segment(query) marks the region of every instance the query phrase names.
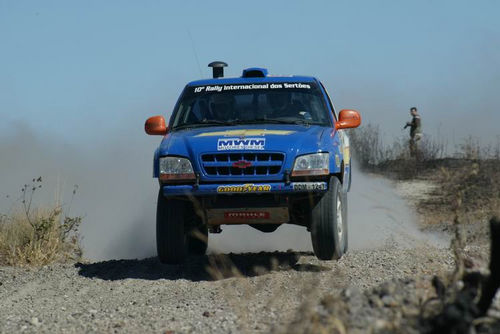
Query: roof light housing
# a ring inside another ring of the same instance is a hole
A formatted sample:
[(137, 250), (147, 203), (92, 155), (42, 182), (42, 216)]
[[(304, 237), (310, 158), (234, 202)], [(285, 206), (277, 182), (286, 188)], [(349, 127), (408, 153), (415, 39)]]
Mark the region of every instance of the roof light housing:
[(268, 71), (266, 68), (253, 67), (251, 68), (243, 69), (242, 78), (250, 78), (267, 77), (268, 75)]

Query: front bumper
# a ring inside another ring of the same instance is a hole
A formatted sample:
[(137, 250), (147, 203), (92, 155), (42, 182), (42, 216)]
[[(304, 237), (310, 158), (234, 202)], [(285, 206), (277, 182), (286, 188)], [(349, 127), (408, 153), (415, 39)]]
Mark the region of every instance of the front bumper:
[(282, 182), (254, 183), (222, 184), (179, 185), (162, 185), (162, 192), (165, 197), (174, 196), (211, 196), (238, 194), (279, 194), (302, 193), (325, 193), (328, 189), (328, 182), (317, 181), (319, 182), (294, 182), (286, 183)]

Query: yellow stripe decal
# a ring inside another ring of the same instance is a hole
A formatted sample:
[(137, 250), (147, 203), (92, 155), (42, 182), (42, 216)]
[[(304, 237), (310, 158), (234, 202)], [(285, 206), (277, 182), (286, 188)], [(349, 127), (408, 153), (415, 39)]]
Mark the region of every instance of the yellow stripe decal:
[(281, 130), (277, 130), (255, 129), (242, 129), (240, 130), (231, 130), (211, 132), (200, 133), (195, 137), (199, 137), (224, 136), (228, 137), (237, 136), (235, 137), (244, 136), (253, 136), (276, 135), (287, 135), (295, 133), (295, 131)]

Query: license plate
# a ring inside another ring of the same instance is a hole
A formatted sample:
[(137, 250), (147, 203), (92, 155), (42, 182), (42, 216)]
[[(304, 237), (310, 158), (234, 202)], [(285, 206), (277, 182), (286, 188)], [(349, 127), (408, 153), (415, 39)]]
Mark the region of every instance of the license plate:
[(322, 191), (327, 189), (326, 183), (324, 182), (295, 182), (297, 183), (293, 183), (293, 190), (296, 191)]

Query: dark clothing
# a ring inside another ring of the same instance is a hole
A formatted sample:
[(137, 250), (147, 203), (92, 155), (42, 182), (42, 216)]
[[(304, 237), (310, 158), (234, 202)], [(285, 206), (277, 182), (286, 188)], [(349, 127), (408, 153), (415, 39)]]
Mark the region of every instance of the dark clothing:
[(405, 128), (410, 127), (410, 136), (413, 140), (417, 134), (421, 135), (422, 134), (421, 127), (421, 119), (419, 115), (414, 115), (411, 122), (407, 122)]
[(414, 115), (411, 121), (412, 122), (407, 122), (405, 127), (404, 128), (410, 127), (410, 138), (409, 142), (410, 156), (413, 157), (417, 157), (418, 160), (418, 158), (419, 152), (417, 142), (422, 138), (422, 134), (421, 119), (419, 115)]

